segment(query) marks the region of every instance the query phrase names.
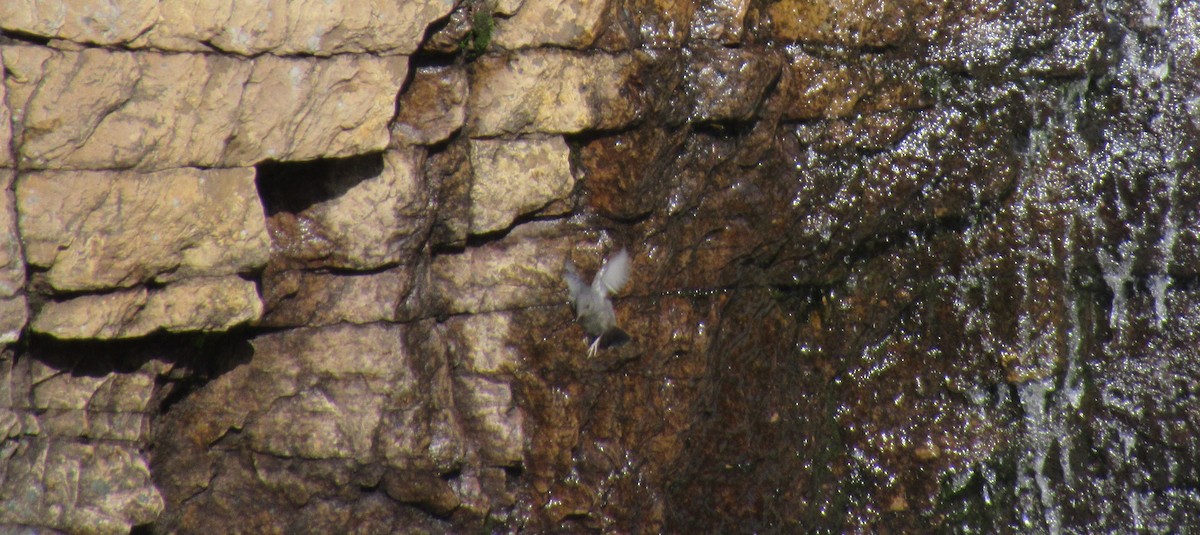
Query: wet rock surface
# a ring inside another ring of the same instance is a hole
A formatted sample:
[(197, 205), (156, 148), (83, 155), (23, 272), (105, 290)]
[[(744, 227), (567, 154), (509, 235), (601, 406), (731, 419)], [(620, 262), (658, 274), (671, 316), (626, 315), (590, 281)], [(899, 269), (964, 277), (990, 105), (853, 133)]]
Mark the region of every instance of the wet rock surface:
[[(1174, 533), (1200, 530), (1199, 438), (1200, 174), (1197, 167), (1200, 7), (1189, 4), (801, 1), (401, 2), (314, 5), (297, 1), (185, 5), (109, 2), (84, 18), (63, 3), (9, 2), (0, 7), (0, 186), (0, 393), (0, 529), (93, 533), (754, 532)], [(631, 280), (613, 299), (618, 323), (633, 340), (588, 359), (589, 342), (567, 305), (562, 270), (568, 259), (589, 275), (621, 246), (632, 255)]]

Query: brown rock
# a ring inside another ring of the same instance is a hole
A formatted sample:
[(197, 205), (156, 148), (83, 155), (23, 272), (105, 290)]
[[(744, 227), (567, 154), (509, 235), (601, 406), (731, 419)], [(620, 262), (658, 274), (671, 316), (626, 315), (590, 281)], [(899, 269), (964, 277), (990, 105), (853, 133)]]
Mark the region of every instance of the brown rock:
[(265, 311), (260, 326), (319, 326), (341, 323), (365, 324), (380, 321), (397, 321), (410, 318), (415, 312), (405, 306), (414, 289), (414, 267), (404, 266), (382, 272), (357, 274), (308, 272), (297, 270), (266, 273), (263, 279)]
[(447, 516), (461, 504), (461, 500), (455, 493), (448, 482), (435, 475), (401, 474), (394, 472), (388, 472), (383, 479), (383, 487), (388, 496), (402, 503), (414, 504), (439, 516)]
[(845, 117), (856, 114), (917, 108), (924, 105), (919, 83), (890, 75), (885, 70), (869, 64), (850, 62), (837, 63), (803, 53), (792, 53), (780, 81), (778, 102), (783, 118), (789, 120), (805, 120), (822, 118)]
[(744, 121), (753, 117), (762, 101), (766, 92), (780, 75), (780, 60), (760, 49), (713, 47), (695, 48), (688, 60), (689, 69), (685, 76), (685, 90), (692, 105), (692, 120), (696, 122), (723, 121)]
[(167, 282), (195, 276), (214, 276), (248, 272), (259, 268), (266, 263), (269, 246), (262, 207), (255, 188), (253, 169), (202, 170), (180, 169), (145, 174), (106, 171), (76, 172), (45, 171), (22, 174), (17, 183), (17, 207), (21, 232), (30, 264), (45, 269), (45, 279), (55, 290), (74, 291), (126, 287), (149, 281)]
[(772, 38), (783, 41), (796, 41), (808, 43), (860, 47), (881, 47), (895, 44), (904, 39), (910, 30), (905, 6), (896, 0), (783, 0), (769, 4), (764, 12), (765, 21)]
[(171, 284), (160, 290), (134, 289), (99, 295), (87, 295), (66, 300), (46, 303), (37, 313), (31, 324), (33, 331), (64, 339), (100, 338), (105, 339), (139, 337), (160, 330), (172, 332), (200, 331), (204, 332), (221, 331), (242, 323), (255, 320), (261, 315), (262, 307), (254, 283), (234, 276), (219, 278), (192, 278)]
[[(599, 49), (611, 51), (637, 49), (653, 50), (658, 49), (677, 49), (683, 46), (689, 37), (690, 23), (696, 10), (696, 2), (671, 0), (614, 0), (609, 2), (609, 10), (606, 16), (607, 24), (594, 46)], [(617, 24), (612, 23), (615, 19), (622, 22)]]
[(28, 319), (27, 301), (24, 295), (19, 295), (0, 300), (0, 330), (0, 344), (7, 344), (18, 340), (23, 329)]
[(13, 73), (5, 80), (13, 113), (17, 151), (23, 168), (92, 169), (130, 168), (157, 169), (191, 166), (230, 167), (250, 165), (266, 159), (295, 160), (343, 156), (381, 150), (388, 144), (387, 123), (394, 112), (395, 95), (406, 73), (407, 59), (402, 56), (339, 56), (327, 59), (264, 56), (247, 60), (210, 55), (133, 53), (90, 48), (80, 52), (54, 52), (41, 47), (13, 46), (0, 48), (5, 68)]
[[(386, 492), (424, 508), (440, 511), (453, 508), (459, 490), (453, 485), (405, 485), (409, 482), (457, 472), (472, 441), (462, 433), (445, 358), (445, 345), (437, 346), (430, 322), (400, 326), (381, 324), (286, 330), (254, 338), (252, 360), (218, 377), (182, 401), (165, 420), (164, 448), (174, 452), (157, 468), (170, 475), (164, 488), (174, 521), (186, 527), (206, 524), (202, 519), (237, 506), (226, 501), (225, 496), (248, 496), (262, 510), (283, 513), (304, 505), (321, 496), (337, 496), (347, 503), (360, 503), (369, 497), (347, 488), (382, 485)], [(209, 445), (225, 436), (228, 440), (221, 449), (207, 449)], [(273, 514), (271, 518), (286, 518), (287, 514)]]
[(744, 22), (750, 2), (746, 0), (704, 0), (699, 2), (691, 22), (691, 38), (716, 41), (728, 45), (737, 44), (741, 42), (745, 26)]
[(650, 126), (591, 140), (580, 149), (580, 166), (589, 194), (586, 201), (601, 214), (613, 218), (630, 220), (648, 214), (663, 201), (670, 184), (658, 178), (665, 176), (676, 156), (675, 152), (683, 141), (686, 131)]
[(573, 133), (585, 130), (618, 128), (629, 124), (642, 114), (641, 104), (628, 86), (638, 67), (632, 55), (587, 54), (557, 50), (530, 50), (503, 56), (487, 56), (474, 63), (470, 78), (470, 95), (468, 101), (467, 131), (473, 136), (486, 137), (512, 133)]
[(474, 176), (470, 192), (470, 231), (475, 235), (507, 229), (519, 216), (546, 210), (554, 203), (559, 202), (558, 214), (562, 212), (566, 197), (574, 188), (574, 177), (570, 168), (568, 147), (561, 137), (515, 139), (475, 140), (470, 141), (470, 157)]
[(471, 203), (470, 192), (473, 182), (473, 172), (470, 159), (470, 141), (464, 138), (460, 138), (439, 150), (431, 152), (427, 159), (423, 172), (435, 194), (436, 204), (435, 218), (430, 236), (432, 245), (439, 246), (461, 247), (465, 245), (467, 236), (470, 230), (470, 219)]
[(601, 28), (602, 16), (609, 4), (609, 0), (524, 0), (513, 16), (496, 21), (494, 43), (499, 47), (511, 49), (551, 46), (570, 48), (587, 48), (592, 44)]
[(301, 184), (321, 190), (322, 195), (337, 195), (312, 204), (295, 213), (282, 211), (271, 216), (268, 224), (276, 253), (275, 262), (282, 266), (317, 267), (368, 270), (399, 263), (424, 244), (432, 221), (428, 212), (430, 194), (420, 173), (425, 151), (411, 146), (387, 151), (381, 159), (369, 157), (338, 165), (319, 166), (287, 165), (272, 173), (270, 180), (286, 196), (289, 188), (302, 189)]
[(271, 0), (267, 2), (241, 2), (193, 3), (181, 1), (154, 2), (135, 0), (73, 2), (58, 0), (32, 2), (18, 0), (0, 5), (0, 29), (75, 42), (177, 51), (220, 51), (253, 56), (268, 53), (276, 55), (361, 53), (365, 52), (410, 54), (416, 49), (430, 23), (448, 13), (454, 4), (449, 0), (426, 0), (399, 2), (379, 0), (341, 4), (318, 4), (303, 0)]
[(400, 97), (396, 119), (391, 128), (393, 144), (435, 144), (444, 141), (461, 128), (465, 120), (467, 93), (467, 75), (460, 66), (436, 66), (417, 69), (408, 85)]

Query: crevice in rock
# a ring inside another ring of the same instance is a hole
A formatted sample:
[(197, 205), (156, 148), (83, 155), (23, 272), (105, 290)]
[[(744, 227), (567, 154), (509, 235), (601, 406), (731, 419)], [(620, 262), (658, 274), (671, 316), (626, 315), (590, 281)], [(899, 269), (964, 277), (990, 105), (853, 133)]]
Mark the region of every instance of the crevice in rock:
[(175, 362), (176, 366), (169, 373), (156, 379), (158, 397), (152, 406), (157, 406), (157, 414), (164, 415), (177, 403), (184, 400), (189, 395), (225, 373), (250, 360), (253, 354), (253, 348), (249, 342), (249, 332), (243, 328), (224, 333), (197, 333), (173, 336), (185, 353)]
[(384, 170), (384, 152), (375, 152), (350, 157), (319, 159), (301, 162), (288, 162), (268, 161), (256, 165), (256, 184), (268, 217), (284, 212), (296, 214), (319, 203), (340, 197), (362, 181), (378, 176)]
[(51, 42), (51, 38), (38, 35), (17, 30), (0, 30), (0, 44), (31, 44), (35, 45), (46, 46)]
[(509, 226), (503, 229), (485, 233), (471, 234), (467, 236), (465, 247), (470, 248), (481, 247), (494, 242), (500, 241), (522, 224), (541, 221), (553, 221), (568, 218), (570, 214), (564, 215), (555, 215), (551, 216), (539, 215), (536, 212), (524, 214), (517, 216)]

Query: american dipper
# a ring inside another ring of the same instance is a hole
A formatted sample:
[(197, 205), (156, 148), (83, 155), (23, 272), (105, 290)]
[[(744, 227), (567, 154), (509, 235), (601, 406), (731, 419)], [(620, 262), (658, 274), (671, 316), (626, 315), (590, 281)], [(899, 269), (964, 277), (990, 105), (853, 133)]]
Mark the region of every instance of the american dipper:
[(624, 248), (606, 260), (597, 273), (591, 285), (586, 285), (569, 258), (565, 267), (565, 277), (569, 291), (569, 299), (575, 311), (578, 322), (589, 336), (594, 338), (588, 350), (588, 357), (594, 356), (598, 350), (622, 345), (630, 340), (630, 336), (616, 325), (616, 319), (613, 306), (609, 298), (609, 294), (614, 294), (627, 282), (629, 274), (629, 256)]

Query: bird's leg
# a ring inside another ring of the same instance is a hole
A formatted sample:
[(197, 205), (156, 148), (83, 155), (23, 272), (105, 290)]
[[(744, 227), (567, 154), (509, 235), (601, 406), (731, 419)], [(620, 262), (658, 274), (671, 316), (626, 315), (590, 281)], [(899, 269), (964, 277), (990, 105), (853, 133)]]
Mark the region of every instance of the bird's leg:
[(602, 338), (598, 336), (590, 345), (587, 353), (589, 358), (594, 357), (597, 353), (599, 349), (599, 345)]

